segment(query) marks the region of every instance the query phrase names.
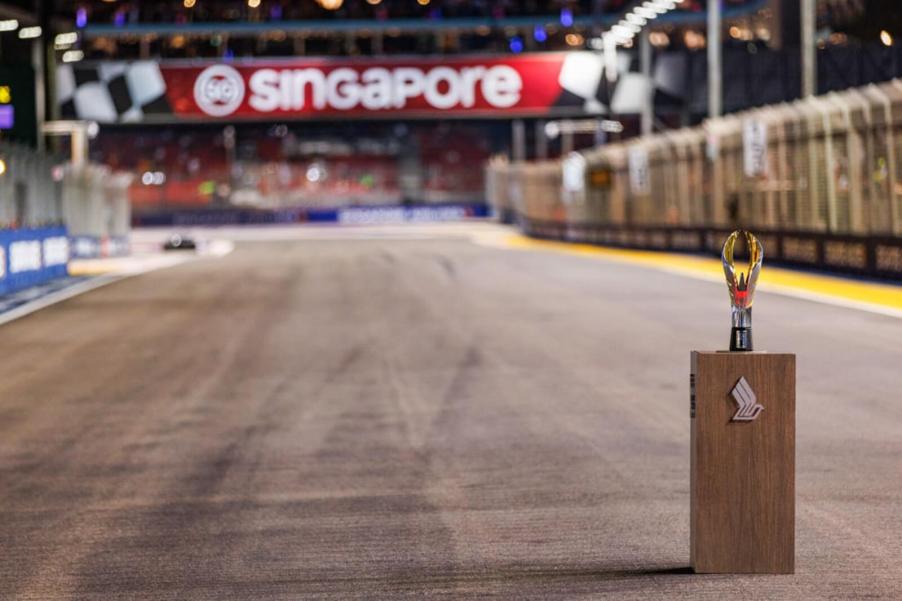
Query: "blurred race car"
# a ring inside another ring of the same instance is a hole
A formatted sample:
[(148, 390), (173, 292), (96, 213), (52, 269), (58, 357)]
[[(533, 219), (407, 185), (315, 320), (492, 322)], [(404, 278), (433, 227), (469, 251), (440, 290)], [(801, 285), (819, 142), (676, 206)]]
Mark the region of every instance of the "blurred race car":
[(163, 249), (167, 251), (176, 250), (197, 250), (197, 245), (195, 240), (190, 237), (179, 234), (172, 234), (166, 241), (163, 246)]

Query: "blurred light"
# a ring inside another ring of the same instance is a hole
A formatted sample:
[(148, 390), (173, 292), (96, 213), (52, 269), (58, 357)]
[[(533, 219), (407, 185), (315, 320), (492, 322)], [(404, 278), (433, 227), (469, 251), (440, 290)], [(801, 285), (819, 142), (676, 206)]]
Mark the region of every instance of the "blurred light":
[(367, 3), (371, 5), (376, 5), (380, 4), (382, 0), (367, 0)]
[(515, 36), (510, 39), (509, 45), (511, 52), (515, 53), (519, 53), (523, 51), (524, 44), (522, 38), (519, 36)]
[(618, 121), (605, 119), (601, 121), (600, 126), (601, 130), (610, 133), (620, 133), (625, 129), (622, 123)]
[(80, 50), (69, 50), (62, 54), (62, 59), (65, 63), (81, 61), (84, 57), (84, 52)]
[(659, 31), (649, 32), (649, 41), (653, 46), (658, 47), (667, 47), (670, 43), (670, 39), (667, 33)]
[(618, 27), (628, 30), (634, 34), (635, 34), (641, 31), (641, 26), (629, 22), (624, 20), (622, 20), (618, 23)]
[(631, 29), (621, 25), (616, 25), (611, 28), (611, 32), (620, 42), (624, 41), (633, 37), (634, 33)]
[(541, 43), (547, 41), (547, 33), (544, 28), (545, 27), (540, 26), (536, 26), (534, 29), (533, 36), (536, 42)]
[(126, 18), (126, 14), (124, 10), (120, 9), (121, 10), (117, 10), (114, 16), (114, 25), (119, 26), (124, 26)]
[(706, 43), (706, 39), (704, 35), (700, 33), (690, 30), (684, 31), (683, 40), (688, 49), (697, 49), (705, 47)]
[(4, 175), (6, 173), (7, 169), (7, 165), (5, 160), (1, 158), (0, 159), (0, 175)]
[(318, 0), (321, 7), (327, 10), (336, 10), (340, 8), (343, 4), (343, 0)]
[(248, 7), (252, 8), (256, 8), (260, 6), (260, 0), (247, 0), (247, 3)]
[(886, 46), (893, 46), (893, 38), (891, 34), (886, 30), (880, 30), (880, 41)]
[(79, 7), (76, 12), (76, 27), (80, 28), (84, 28), (87, 23), (87, 10), (83, 7)]
[(213, 194), (216, 190), (216, 183), (212, 180), (206, 180), (198, 185), (198, 192), (203, 195), (208, 196)]
[(95, 121), (90, 121), (87, 126), (87, 132), (89, 139), (95, 139), (99, 132), (99, 124)]
[(322, 178), (322, 170), (319, 165), (313, 164), (307, 169), (306, 174), (306, 178), (309, 182), (314, 183), (318, 181)]
[(183, 0), (183, 6), (186, 8), (192, 8), (196, 5), (196, 0)]
[(0, 31), (13, 31), (18, 29), (19, 24), (17, 20), (13, 19), (6, 20), (0, 20)]
[(164, 173), (160, 171), (145, 171), (141, 177), (141, 183), (148, 186), (153, 185), (161, 185), (166, 182), (166, 177)]
[(583, 44), (584, 40), (583, 36), (577, 33), (570, 33), (565, 36), (566, 43), (570, 46), (578, 46)]
[(641, 7), (637, 7), (632, 11), (636, 14), (648, 20), (652, 20), (656, 18), (658, 14), (657, 11), (652, 10), (648, 8), (640, 6)]
[(30, 27), (26, 27), (19, 30), (18, 37), (21, 39), (28, 39), (37, 38), (41, 36), (42, 30), (40, 26), (34, 26)]
[(633, 13), (628, 13), (625, 17), (626, 21), (634, 25), (639, 26), (645, 25), (647, 21), (643, 18)]
[(59, 49), (63, 47), (70, 46), (78, 41), (78, 34), (75, 32), (68, 32), (66, 33), (62, 33), (55, 36), (54, 41), (55, 46)]
[(848, 38), (846, 34), (839, 32), (834, 32), (830, 34), (828, 39), (831, 44), (838, 45), (844, 45), (848, 42)]
[(746, 41), (750, 41), (754, 38), (752, 31), (745, 27), (740, 27), (733, 24), (728, 31), (730, 36), (734, 39), (742, 40)]
[(63, 180), (65, 175), (65, 170), (64, 166), (60, 165), (55, 165), (52, 169), (51, 174), (54, 181), (58, 182)]
[(573, 25), (574, 21), (572, 11), (568, 8), (562, 8), (560, 14), (560, 23), (565, 27), (569, 27)]
[(658, 14), (661, 14), (671, 9), (663, 5), (663, 3), (650, 0), (643, 3), (642, 7), (646, 9), (654, 12)]
[(184, 47), (186, 43), (186, 38), (182, 35), (176, 35), (171, 38), (169, 43), (170, 47), (178, 49)]
[(419, 5), (423, 6), (427, 6), (430, 2), (430, 0), (417, 0)]

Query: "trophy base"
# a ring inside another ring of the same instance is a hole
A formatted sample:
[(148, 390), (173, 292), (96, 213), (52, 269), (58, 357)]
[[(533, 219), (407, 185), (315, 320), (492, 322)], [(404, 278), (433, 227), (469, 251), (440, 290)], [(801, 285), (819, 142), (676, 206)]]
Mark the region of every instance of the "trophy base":
[(795, 517), (795, 356), (791, 354), (708, 352), (693, 352), (691, 356), (690, 399), (690, 556), (692, 569), (698, 573), (749, 573), (788, 574), (794, 572)]
[(747, 352), (753, 350), (752, 331), (750, 327), (733, 327), (731, 331), (731, 337), (729, 350), (732, 352)]

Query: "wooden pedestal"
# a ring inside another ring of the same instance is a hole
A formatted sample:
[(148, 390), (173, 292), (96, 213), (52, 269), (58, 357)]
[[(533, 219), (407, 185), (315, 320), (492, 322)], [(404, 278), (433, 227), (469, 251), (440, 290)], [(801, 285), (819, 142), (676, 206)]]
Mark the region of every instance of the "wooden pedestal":
[[(700, 573), (790, 573), (794, 572), (795, 495), (795, 355), (752, 352), (695, 352), (691, 356), (691, 401), (690, 552), (692, 569)], [(740, 383), (743, 377), (748, 386)]]

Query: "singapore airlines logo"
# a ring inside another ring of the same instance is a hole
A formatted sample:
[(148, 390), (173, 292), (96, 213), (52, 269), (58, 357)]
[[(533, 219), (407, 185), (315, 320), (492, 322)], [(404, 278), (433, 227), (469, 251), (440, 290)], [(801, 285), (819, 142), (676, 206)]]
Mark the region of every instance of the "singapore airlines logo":
[(757, 403), (756, 395), (745, 378), (741, 377), (730, 393), (739, 407), (730, 421), (752, 421), (756, 419), (760, 412), (764, 409), (762, 405)]

